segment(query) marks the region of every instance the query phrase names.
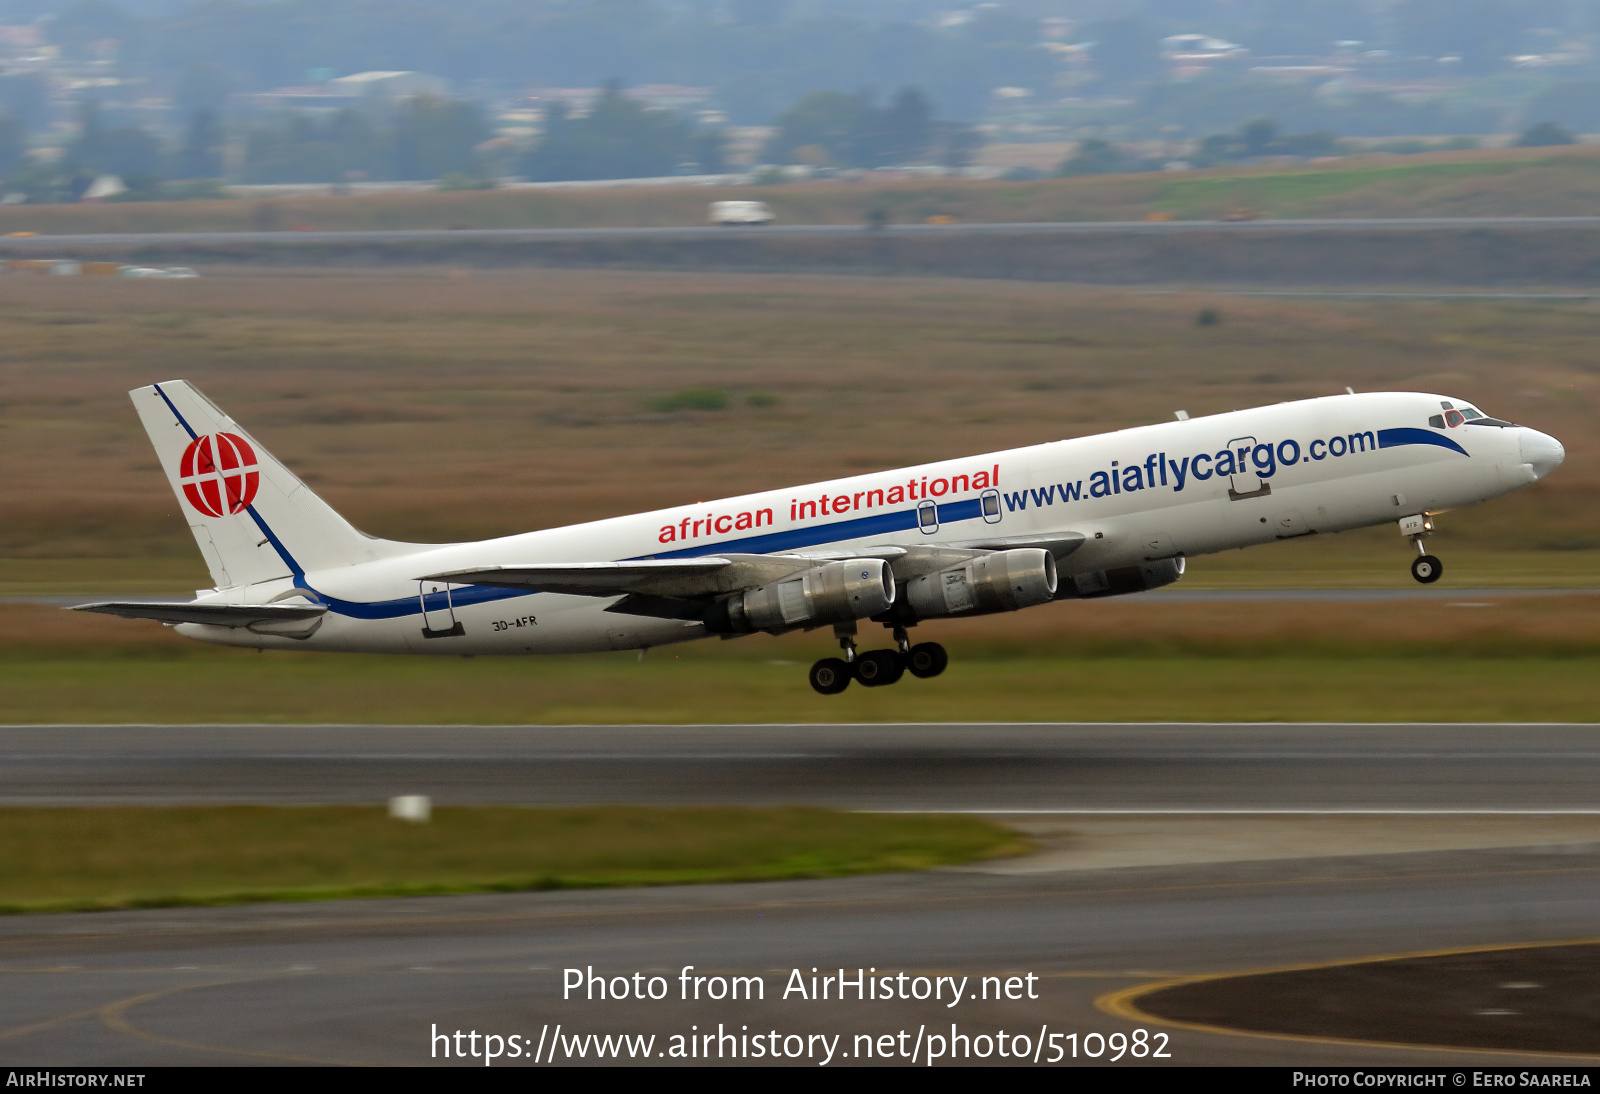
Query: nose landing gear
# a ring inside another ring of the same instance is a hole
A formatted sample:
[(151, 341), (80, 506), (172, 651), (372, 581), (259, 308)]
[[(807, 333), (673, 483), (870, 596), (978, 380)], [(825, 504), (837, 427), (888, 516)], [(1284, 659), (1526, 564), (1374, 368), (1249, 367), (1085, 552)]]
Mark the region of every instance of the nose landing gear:
[(1442, 563), (1437, 557), (1424, 553), (1411, 562), (1411, 575), (1420, 583), (1430, 584), (1439, 580), (1443, 572)]
[(1426, 513), (1403, 518), (1398, 522), (1401, 533), (1407, 536), (1418, 552), (1418, 557), (1411, 562), (1411, 574), (1418, 583), (1430, 584), (1439, 580), (1443, 573), (1443, 564), (1437, 557), (1427, 553), (1423, 540), (1434, 530), (1431, 519)]

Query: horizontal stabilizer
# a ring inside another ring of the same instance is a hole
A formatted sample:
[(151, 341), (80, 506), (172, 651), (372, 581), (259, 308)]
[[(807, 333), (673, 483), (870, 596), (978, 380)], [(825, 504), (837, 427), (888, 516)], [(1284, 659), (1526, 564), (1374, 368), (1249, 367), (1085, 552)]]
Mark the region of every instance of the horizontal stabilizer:
[(239, 628), (258, 624), (293, 623), (319, 619), (327, 610), (327, 606), (304, 603), (290, 605), (282, 604), (241, 605), (153, 602), (99, 602), (73, 606), (70, 610), (94, 612), (133, 619), (149, 619), (168, 624), (194, 623)]

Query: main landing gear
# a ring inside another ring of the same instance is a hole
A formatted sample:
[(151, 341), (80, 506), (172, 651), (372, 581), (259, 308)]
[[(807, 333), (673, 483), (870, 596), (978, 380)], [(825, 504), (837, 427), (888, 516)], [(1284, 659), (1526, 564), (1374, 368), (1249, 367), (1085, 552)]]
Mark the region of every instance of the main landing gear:
[(823, 695), (837, 694), (845, 690), (853, 679), (868, 687), (882, 687), (898, 682), (906, 671), (920, 678), (929, 678), (939, 675), (948, 665), (948, 655), (941, 645), (931, 642), (911, 645), (904, 627), (894, 626), (892, 631), (897, 648), (857, 654), (855, 642), (855, 624), (835, 624), (835, 633), (844, 652), (844, 658), (829, 657), (819, 660), (810, 668), (809, 681), (814, 690)]
[(1439, 558), (1427, 553), (1424, 543), (1425, 538), (1433, 531), (1433, 525), (1430, 517), (1425, 513), (1400, 519), (1399, 524), (1402, 534), (1407, 536), (1418, 552), (1418, 557), (1412, 561), (1410, 569), (1414, 579), (1420, 583), (1430, 584), (1439, 580), (1443, 573), (1443, 565)]

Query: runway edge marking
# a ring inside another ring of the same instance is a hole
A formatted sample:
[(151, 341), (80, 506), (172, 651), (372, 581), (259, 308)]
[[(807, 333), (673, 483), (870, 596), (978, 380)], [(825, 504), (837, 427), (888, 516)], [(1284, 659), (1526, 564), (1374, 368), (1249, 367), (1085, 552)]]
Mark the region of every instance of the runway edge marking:
[(1158, 1017), (1137, 1007), (1137, 1000), (1163, 990), (1189, 984), (1243, 978), (1251, 976), (1295, 972), (1443, 956), (1600, 944), (1600, 938), (1591, 937), (1551, 941), (1469, 946), (1369, 956), (1218, 973), (1190, 974), (1109, 992), (1095, 999), (1094, 1006), (1103, 1012), (1123, 1019), (1224, 1036), (1328, 1045), (1436, 1052), (1474, 1053), (1498, 1056), (1533, 1057), (1573, 1060), (1598, 1060), (1598, 1054), (1554, 1052), (1384, 1041), (1251, 1030)]

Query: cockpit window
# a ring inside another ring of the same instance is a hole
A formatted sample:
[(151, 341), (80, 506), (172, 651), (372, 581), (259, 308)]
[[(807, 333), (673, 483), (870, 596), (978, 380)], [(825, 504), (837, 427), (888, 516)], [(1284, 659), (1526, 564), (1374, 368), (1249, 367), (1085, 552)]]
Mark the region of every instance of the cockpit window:
[(1497, 419), (1490, 418), (1472, 406), (1463, 404), (1459, 406), (1451, 401), (1441, 401), (1440, 405), (1444, 413), (1430, 416), (1428, 420), (1430, 426), (1437, 429), (1454, 428), (1465, 423), (1492, 424), (1498, 425), (1506, 424)]
[(1430, 416), (1428, 420), (1429, 425), (1436, 429), (1454, 428), (1467, 423), (1478, 426), (1511, 427), (1513, 423), (1488, 416), (1470, 405), (1441, 401), (1440, 405), (1444, 413)]

